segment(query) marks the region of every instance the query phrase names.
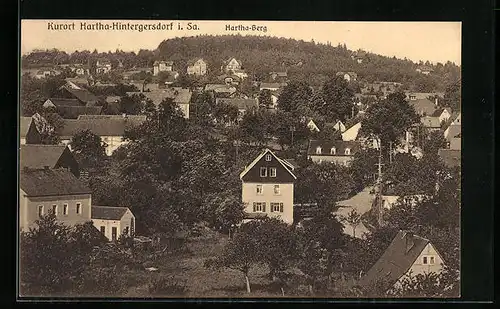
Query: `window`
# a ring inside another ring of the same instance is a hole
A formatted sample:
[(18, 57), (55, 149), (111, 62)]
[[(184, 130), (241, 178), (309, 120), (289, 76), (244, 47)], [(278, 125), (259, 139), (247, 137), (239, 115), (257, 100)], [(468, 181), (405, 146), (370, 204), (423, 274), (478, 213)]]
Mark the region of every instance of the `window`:
[(68, 204), (63, 204), (63, 215), (68, 215)]
[(261, 167), (260, 170), (260, 176), (263, 177), (267, 177), (267, 167)]
[(271, 154), (267, 154), (265, 160), (269, 162), (269, 160), (270, 162), (272, 158)]
[(350, 155), (351, 153), (350, 148), (346, 148), (345, 151), (345, 155)]
[(133, 216), (131, 219), (130, 226), (130, 235), (133, 236), (134, 236), (135, 232), (135, 224)]
[(112, 241), (116, 241), (117, 239), (117, 227), (112, 227)]
[(263, 186), (261, 185), (257, 185), (256, 188), (256, 192), (258, 195), (262, 195), (263, 193)]
[(42, 217), (44, 213), (44, 207), (43, 205), (39, 205), (38, 208), (38, 217)]
[(321, 147), (318, 146), (316, 149), (316, 154), (321, 154), (321, 149), (322, 151)]
[(271, 212), (283, 212), (283, 203), (274, 202), (270, 204), (271, 208)]
[(435, 262), (434, 258), (432, 255), (429, 259), (429, 262), (432, 266)]
[(270, 168), (270, 177), (276, 177), (276, 168)]
[(82, 213), (81, 204), (82, 203), (77, 203), (76, 206), (76, 212), (77, 214), (81, 214)]
[(254, 202), (253, 205), (253, 212), (265, 212), (265, 207), (266, 203), (264, 202)]
[(103, 234), (105, 234), (105, 226), (101, 226), (100, 228), (100, 232)]
[(414, 95), (410, 95), (410, 100), (416, 100), (416, 96)]
[(279, 195), (280, 193), (280, 186), (278, 185), (274, 185), (274, 193), (275, 195)]
[(423, 259), (423, 264), (426, 265), (428, 264), (428, 260), (427, 256), (424, 256)]
[(330, 153), (333, 155), (337, 154), (336, 153), (336, 148), (334, 147), (332, 147)]
[(319, 158), (318, 163), (322, 163), (322, 161), (324, 160), (320, 159)]
[(52, 205), (52, 209), (51, 210), (54, 215), (57, 215), (57, 205), (53, 204), (55, 205)]

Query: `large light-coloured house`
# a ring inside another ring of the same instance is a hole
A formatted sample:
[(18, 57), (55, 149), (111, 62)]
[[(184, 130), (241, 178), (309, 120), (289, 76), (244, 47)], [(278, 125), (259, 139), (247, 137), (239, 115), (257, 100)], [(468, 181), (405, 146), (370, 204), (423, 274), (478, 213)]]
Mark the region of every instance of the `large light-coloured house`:
[(207, 72), (207, 64), (203, 59), (199, 58), (198, 59), (192, 60), (188, 62), (187, 70), (187, 74), (190, 75), (195, 75), (202, 76), (206, 74)]
[(103, 74), (108, 73), (111, 71), (112, 67), (111, 62), (107, 59), (98, 59), (96, 63), (96, 73), (99, 74)]
[[(122, 116), (108, 117), (98, 117), (101, 115), (95, 115), (94, 118), (64, 119), (62, 128), (60, 134), (61, 143), (67, 145), (71, 148), (70, 143), (74, 135), (85, 130), (89, 130), (93, 133), (99, 136), (106, 145), (105, 150), (107, 155), (111, 156), (114, 151), (119, 147), (127, 143), (123, 138), (126, 130), (139, 125), (146, 121), (145, 116), (139, 117)], [(89, 117), (93, 115), (85, 115)]]
[(20, 229), (26, 230), (34, 226), (36, 220), (47, 214), (51, 211), (55, 213), (58, 221), (70, 225), (80, 224), (91, 221), (91, 190), (67, 169), (63, 168), (59, 169), (53, 169), (47, 168), (37, 169), (23, 168), (20, 172), (19, 221)]
[(360, 147), (360, 143), (356, 141), (348, 141), (336, 140), (326, 141), (314, 140), (310, 140), (308, 148), (307, 157), (315, 163), (321, 163), (328, 162), (342, 165), (349, 166), (354, 157), (354, 155)]
[(133, 236), (135, 233), (135, 217), (128, 207), (95, 206), (92, 206), (92, 221), (95, 227), (106, 237), (111, 241), (116, 241), (122, 234), (126, 233), (126, 235)]
[(270, 149), (266, 149), (256, 158), (250, 163), (240, 175), (242, 183), (242, 200), (245, 205), (246, 220), (258, 219), (267, 216), (278, 218), (289, 224), (293, 223), (294, 182), (297, 178), (294, 173), (294, 168), (291, 163), (279, 158)]
[(410, 273), (414, 276), (418, 274), (433, 273), (441, 273), (444, 267), (444, 260), (435, 247), (429, 240), (407, 231), (400, 230), (395, 237), (389, 246), (380, 258), (364, 276), (360, 279), (357, 285), (363, 289), (369, 290), (375, 285), (381, 285), (388, 291), (399, 286), (403, 278)]
[(442, 123), (447, 121), (451, 118), (452, 114), (451, 109), (449, 108), (439, 108), (430, 116), (434, 117), (438, 117), (441, 124)]
[(126, 92), (127, 96), (139, 95), (143, 95), (147, 99), (151, 100), (154, 105), (158, 108), (163, 101), (167, 99), (172, 99), (174, 103), (176, 103), (182, 112), (185, 118), (188, 119), (190, 114), (190, 105), (193, 92), (189, 89), (177, 87), (170, 87), (172, 88), (160, 89), (152, 91), (140, 92)]
[(222, 71), (228, 72), (229, 71), (241, 70), (242, 68), (242, 63), (235, 58), (230, 58), (223, 62)]
[(173, 71), (173, 61), (165, 61), (161, 60), (159, 61), (155, 61), (153, 65), (153, 75), (156, 76), (161, 72), (169, 72)]

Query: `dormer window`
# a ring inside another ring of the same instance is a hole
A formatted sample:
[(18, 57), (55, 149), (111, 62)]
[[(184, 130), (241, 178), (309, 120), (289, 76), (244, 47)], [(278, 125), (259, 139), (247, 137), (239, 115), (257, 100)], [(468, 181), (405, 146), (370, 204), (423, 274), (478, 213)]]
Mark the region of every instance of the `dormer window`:
[(265, 159), (267, 162), (271, 161), (272, 157), (271, 154), (267, 154)]
[(345, 155), (350, 155), (351, 153), (350, 148), (346, 148), (345, 151)]
[(416, 96), (414, 95), (410, 95), (410, 100), (416, 100)]
[(261, 167), (260, 170), (260, 177), (267, 177), (267, 167)]
[(332, 147), (330, 153), (333, 155), (337, 154), (336, 153), (336, 148), (334, 147)]
[(322, 149), (320, 149), (322, 148), (318, 146), (316, 149), (316, 154), (321, 154)]

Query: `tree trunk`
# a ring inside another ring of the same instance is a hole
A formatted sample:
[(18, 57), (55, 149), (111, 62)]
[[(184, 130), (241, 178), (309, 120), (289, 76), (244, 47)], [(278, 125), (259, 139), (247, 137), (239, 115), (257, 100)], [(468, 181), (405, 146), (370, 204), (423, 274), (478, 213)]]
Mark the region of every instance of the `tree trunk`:
[(246, 284), (247, 293), (251, 293), (251, 289), (248, 275), (249, 274), (245, 274), (245, 278)]
[(281, 287), (282, 296), (283, 296), (284, 298), (285, 294), (283, 287)]
[(311, 295), (312, 297), (313, 293), (313, 286), (311, 283), (309, 286), (309, 292)]
[(354, 239), (356, 236), (355, 232), (356, 230), (355, 226), (354, 228), (353, 226), (353, 235)]

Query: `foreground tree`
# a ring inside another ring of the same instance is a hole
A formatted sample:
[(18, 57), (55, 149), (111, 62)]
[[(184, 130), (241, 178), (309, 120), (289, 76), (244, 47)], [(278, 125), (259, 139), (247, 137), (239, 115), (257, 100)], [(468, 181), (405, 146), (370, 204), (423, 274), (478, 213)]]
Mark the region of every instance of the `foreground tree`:
[(341, 76), (336, 76), (326, 81), (322, 88), (322, 95), (325, 102), (322, 109), (320, 110), (322, 114), (332, 121), (338, 119), (344, 122), (348, 117), (349, 119), (352, 112), (354, 92), (350, 88), (347, 81)]
[(105, 147), (107, 146), (105, 142), (102, 141), (100, 137), (96, 135), (89, 130), (84, 130), (74, 135), (70, 143), (71, 148), (75, 155), (77, 160), (82, 167), (93, 168), (101, 166), (106, 157)]

